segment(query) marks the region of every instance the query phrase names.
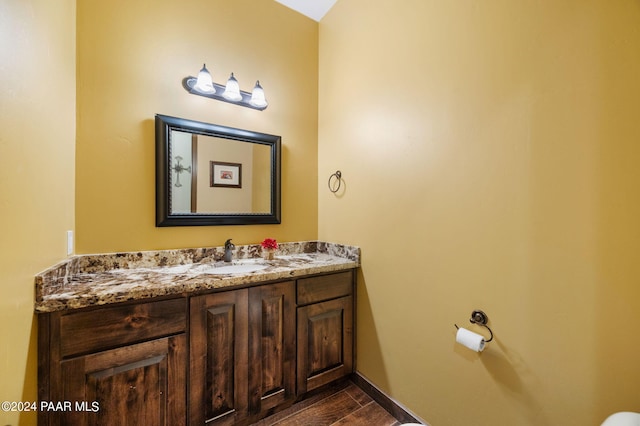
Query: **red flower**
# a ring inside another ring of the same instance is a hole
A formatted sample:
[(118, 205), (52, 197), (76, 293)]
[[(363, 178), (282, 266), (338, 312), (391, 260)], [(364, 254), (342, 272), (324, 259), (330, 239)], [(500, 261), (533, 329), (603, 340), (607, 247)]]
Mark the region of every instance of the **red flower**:
[(261, 246), (265, 249), (270, 249), (274, 250), (278, 248), (278, 244), (276, 240), (275, 239), (267, 238), (263, 241), (262, 240)]

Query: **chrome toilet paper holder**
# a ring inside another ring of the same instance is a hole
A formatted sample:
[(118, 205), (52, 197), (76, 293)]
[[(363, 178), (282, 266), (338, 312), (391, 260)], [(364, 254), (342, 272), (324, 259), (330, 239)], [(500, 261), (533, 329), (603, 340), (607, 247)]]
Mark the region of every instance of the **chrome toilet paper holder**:
[[(469, 320), (471, 323), (479, 325), (486, 328), (490, 334), (490, 338), (484, 341), (487, 343), (493, 341), (493, 333), (489, 326), (487, 325), (488, 321), (488, 316), (481, 310), (475, 310), (471, 313), (471, 317)], [(455, 329), (459, 329), (458, 325), (454, 323)]]

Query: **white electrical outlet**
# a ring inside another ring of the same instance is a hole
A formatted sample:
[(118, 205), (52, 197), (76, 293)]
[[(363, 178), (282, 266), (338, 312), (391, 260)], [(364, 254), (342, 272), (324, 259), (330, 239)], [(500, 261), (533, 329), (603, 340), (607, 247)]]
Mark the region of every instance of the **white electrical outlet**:
[(67, 255), (69, 255), (73, 254), (74, 248), (74, 237), (73, 232), (72, 230), (68, 230), (67, 233)]

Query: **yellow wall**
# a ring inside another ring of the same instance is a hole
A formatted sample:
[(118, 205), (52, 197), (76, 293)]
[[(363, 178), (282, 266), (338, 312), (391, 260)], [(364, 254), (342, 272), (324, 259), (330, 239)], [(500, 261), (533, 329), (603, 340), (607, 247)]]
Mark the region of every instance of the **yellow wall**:
[[(319, 157), (319, 239), (361, 245), (363, 260), (358, 292), (358, 368), (361, 373), (434, 426), (475, 425), (596, 425), (615, 410), (640, 410), (637, 328), (640, 321), (640, 119), (640, 3), (634, 0), (516, 1), (398, 1), (340, 0), (320, 24)], [(480, 356), (455, 344), (455, 323), (466, 326), (472, 309), (485, 309), (497, 338)], [(342, 171), (346, 189), (335, 196), (326, 189), (326, 178), (338, 168)]]
[[(78, 4), (77, 185), (76, 208), (77, 252), (88, 253), (222, 245), (227, 238), (233, 238), (235, 244), (256, 243), (268, 236), (285, 242), (317, 238), (317, 122), (318, 24), (274, 1), (237, 0), (150, 2), (124, 0), (100, 1), (79, 0)], [(155, 228), (155, 208), (154, 117), (156, 113), (181, 117), (282, 136), (283, 153), (282, 174), (282, 225)], [(188, 94), (181, 86), (183, 77), (197, 74), (204, 61), (216, 82), (224, 84), (233, 70), (243, 90), (250, 91), (258, 78), (264, 88), (270, 105), (262, 112)]]
[[(36, 401), (37, 332), (33, 311), (34, 293), (34, 275), (66, 256), (66, 231), (74, 228), (75, 74), (75, 0), (2, 0), (0, 4), (0, 161), (0, 288), (0, 401)], [(0, 425), (35, 424), (35, 415), (0, 410)]]
[[(363, 256), (358, 312), (358, 370), (434, 426), (478, 424), (548, 425), (597, 423), (616, 410), (640, 410), (637, 397), (639, 344), (629, 340), (640, 321), (640, 224), (639, 177), (640, 7), (636, 0), (523, 1), (340, 1), (321, 23), (318, 51), (318, 24), (274, 2), (245, 0), (167, 2), (79, 1), (70, 0), (7, 0), (0, 7), (0, 123), (1, 241), (0, 246), (0, 400), (35, 400), (36, 362), (32, 275), (65, 257), (65, 230), (76, 228), (78, 253), (220, 245), (229, 236), (242, 245), (269, 236), (283, 241), (315, 238), (361, 245)], [(154, 228), (154, 141), (153, 118), (155, 112), (283, 135), (283, 226)], [(195, 74), (205, 61), (219, 83), (233, 70), (245, 91), (259, 78), (268, 94), (269, 109), (258, 112), (187, 94), (179, 83), (184, 76)], [(454, 323), (464, 324), (474, 308), (486, 310), (497, 338), (480, 357), (454, 344)], [(326, 189), (327, 177), (339, 168), (344, 173), (343, 189), (335, 196)], [(34, 424), (34, 416), (0, 412), (0, 424)]]
[[(34, 275), (66, 257), (66, 230), (76, 230), (78, 253), (220, 245), (228, 237), (240, 244), (258, 241), (266, 236), (288, 241), (317, 238), (317, 98), (318, 24), (276, 3), (230, 0), (149, 3), (124, 1), (96, 2), (70, 0), (10, 0), (0, 2), (0, 121), (0, 181), (3, 187), (0, 197), (0, 337), (0, 401), (36, 401), (36, 322), (33, 313)], [(283, 225), (236, 227), (154, 228), (155, 183), (153, 117), (160, 113), (281, 135), (283, 139)], [(186, 94), (180, 83), (185, 75), (195, 75), (205, 60), (217, 81), (224, 83), (231, 71), (235, 72), (243, 90), (251, 90), (256, 79), (260, 79), (271, 106), (262, 113)], [(0, 424), (35, 424), (35, 415), (0, 411)]]

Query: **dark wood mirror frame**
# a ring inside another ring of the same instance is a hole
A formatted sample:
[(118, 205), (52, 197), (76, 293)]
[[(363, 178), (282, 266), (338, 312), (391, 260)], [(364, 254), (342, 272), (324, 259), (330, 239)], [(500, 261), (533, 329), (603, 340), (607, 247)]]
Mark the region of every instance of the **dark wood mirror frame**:
[[(252, 224), (281, 224), (281, 137), (257, 132), (157, 114), (155, 118), (156, 152), (156, 227), (181, 226), (247, 225)], [(171, 143), (171, 134), (173, 130), (194, 134), (265, 145), (270, 146), (270, 159), (271, 188), (270, 213), (171, 213), (171, 172), (170, 167)]]

